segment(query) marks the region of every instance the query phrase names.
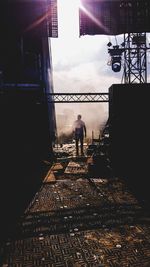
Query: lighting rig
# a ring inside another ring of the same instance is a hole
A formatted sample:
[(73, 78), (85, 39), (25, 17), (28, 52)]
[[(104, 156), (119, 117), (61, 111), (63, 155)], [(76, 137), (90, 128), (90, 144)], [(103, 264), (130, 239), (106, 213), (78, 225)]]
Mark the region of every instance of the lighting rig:
[(111, 47), (113, 48), (108, 48), (108, 53), (110, 54), (111, 58), (111, 62), (112, 70), (115, 72), (119, 72), (121, 70), (122, 54), (124, 52), (124, 48), (120, 48), (119, 45), (112, 46), (112, 43), (110, 42), (106, 45), (109, 47), (113, 46)]
[[(123, 73), (124, 83), (147, 83), (147, 50), (149, 49), (146, 44), (146, 32), (150, 32), (150, 0), (115, 0), (111, 1), (105, 0), (81, 0), (82, 4), (82, 8), (80, 8), (80, 35), (90, 34), (91, 35), (99, 34), (103, 34), (111, 36), (116, 36), (120, 34), (124, 34), (124, 46), (117, 44), (113, 46), (109, 41), (108, 46), (108, 52), (110, 55), (111, 59), (108, 63), (112, 68), (113, 72), (119, 72), (123, 66)], [(123, 65), (122, 63), (122, 57), (123, 59)]]
[[(146, 33), (126, 33), (128, 34), (124, 34), (124, 40), (122, 44), (120, 45), (114, 45), (114, 47), (110, 41), (107, 45), (108, 47), (108, 53), (110, 54), (111, 60), (107, 63), (113, 68), (111, 69), (115, 72), (119, 72), (121, 70), (121, 66), (123, 66), (123, 75), (124, 83), (146, 83), (147, 81), (147, 51), (150, 50), (150, 43), (147, 47), (146, 40)], [(122, 62), (122, 56), (123, 58), (123, 65)]]

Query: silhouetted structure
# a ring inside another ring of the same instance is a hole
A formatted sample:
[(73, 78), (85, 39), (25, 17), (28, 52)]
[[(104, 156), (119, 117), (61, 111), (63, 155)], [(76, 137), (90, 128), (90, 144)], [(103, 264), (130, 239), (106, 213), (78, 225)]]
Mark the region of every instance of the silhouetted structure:
[(0, 133), (0, 154), (1, 158), (0, 179), (0, 198), (1, 220), (0, 234), (10, 230), (8, 229), (23, 207), (25, 207), (41, 182), (42, 160), (52, 155), (52, 145), (55, 135), (55, 115), (54, 104), (48, 102), (46, 95), (53, 92), (50, 49), (48, 37), (57, 37), (57, 0), (33, 1), (24, 0), (22, 1), (12, 0), (10, 1), (1, 1), (0, 6), (0, 33), (1, 37), (0, 48), (0, 121), (1, 128)]
[(145, 32), (150, 32), (150, 26), (149, 22), (150, 18), (150, 4), (148, 0), (103, 0), (105, 1), (97, 0), (81, 0), (82, 7), (80, 9), (80, 35), (84, 35), (86, 34), (93, 35), (98, 34), (115, 35), (123, 33), (127, 33), (132, 32), (136, 33)]
[(123, 177), (128, 183), (134, 191), (141, 199), (145, 199), (146, 201), (150, 201), (149, 190), (149, 177), (150, 173), (149, 166), (150, 137), (149, 118), (150, 110), (149, 106), (150, 88), (150, 84), (113, 84), (109, 89), (110, 94), (109, 113), (110, 146), (111, 158), (112, 166), (114, 174), (118, 176)]

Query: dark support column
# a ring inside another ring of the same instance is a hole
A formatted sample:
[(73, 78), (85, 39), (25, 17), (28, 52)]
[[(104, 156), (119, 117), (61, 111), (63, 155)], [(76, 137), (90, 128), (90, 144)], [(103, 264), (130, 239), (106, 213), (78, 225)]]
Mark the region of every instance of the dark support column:
[(110, 96), (109, 110), (110, 128), (111, 152), (112, 165), (114, 174), (124, 177), (129, 184), (132, 188), (138, 195), (142, 199), (146, 199), (150, 201), (149, 187), (150, 171), (150, 161), (149, 157), (150, 149), (150, 129), (149, 125), (150, 115), (150, 108), (149, 104), (150, 98), (150, 84), (114, 84), (109, 88)]

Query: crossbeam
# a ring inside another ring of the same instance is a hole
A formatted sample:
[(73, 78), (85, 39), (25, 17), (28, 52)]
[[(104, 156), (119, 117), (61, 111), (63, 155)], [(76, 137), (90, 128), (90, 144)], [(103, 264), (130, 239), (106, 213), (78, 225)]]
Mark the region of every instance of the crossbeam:
[(46, 95), (49, 103), (80, 103), (97, 102), (109, 102), (109, 93), (51, 93)]

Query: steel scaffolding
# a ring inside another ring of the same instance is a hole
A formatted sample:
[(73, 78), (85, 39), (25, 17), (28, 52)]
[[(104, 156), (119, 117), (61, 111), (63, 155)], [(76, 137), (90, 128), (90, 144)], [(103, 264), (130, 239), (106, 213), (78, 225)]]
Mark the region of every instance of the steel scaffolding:
[(123, 76), (124, 80), (124, 83), (146, 83), (147, 81), (147, 50), (149, 49), (146, 44), (146, 33), (126, 33), (128, 34), (124, 34), (124, 44), (123, 42), (124, 50), (124, 72)]

